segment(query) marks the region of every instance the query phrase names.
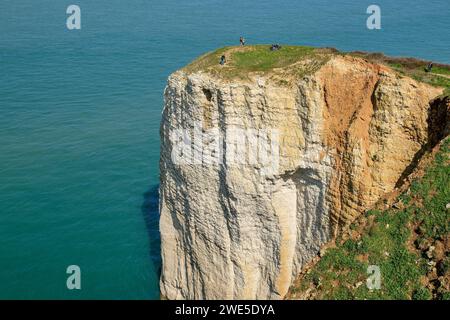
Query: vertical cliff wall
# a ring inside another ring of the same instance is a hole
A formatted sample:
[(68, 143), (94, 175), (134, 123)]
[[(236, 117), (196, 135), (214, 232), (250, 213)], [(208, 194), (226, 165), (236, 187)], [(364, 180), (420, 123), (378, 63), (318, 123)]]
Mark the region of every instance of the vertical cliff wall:
[(335, 56), (313, 73), (283, 82), (266, 75), (252, 75), (247, 79), (226, 79), (206, 73), (178, 71), (170, 77), (165, 93), (165, 104), (161, 126), (161, 151), (160, 222), (163, 268), (160, 282), (162, 295), (170, 299), (277, 299), (283, 297), (297, 274), (338, 231), (397, 185), (413, 160), (433, 136), (430, 101), (442, 91), (398, 75), (389, 69), (357, 58)]

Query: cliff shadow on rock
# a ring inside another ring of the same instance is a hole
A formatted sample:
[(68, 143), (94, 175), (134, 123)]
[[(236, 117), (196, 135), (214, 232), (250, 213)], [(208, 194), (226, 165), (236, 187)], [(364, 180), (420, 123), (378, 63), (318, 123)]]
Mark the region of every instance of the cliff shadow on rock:
[(161, 274), (161, 266), (162, 264), (160, 247), (161, 249), (161, 240), (159, 230), (159, 185), (152, 185), (143, 195), (143, 202), (141, 206), (141, 211), (146, 227), (148, 235), (150, 249), (150, 253), (149, 251), (151, 261), (157, 273), (158, 279)]
[(430, 107), (428, 110), (428, 116), (427, 120), (428, 128), (428, 141), (414, 156), (409, 166), (404, 170), (394, 188), (400, 188), (405, 182), (418, 165), (423, 156), (437, 145), (449, 134), (450, 126), (450, 96), (442, 96), (444, 97), (439, 97), (430, 101)]

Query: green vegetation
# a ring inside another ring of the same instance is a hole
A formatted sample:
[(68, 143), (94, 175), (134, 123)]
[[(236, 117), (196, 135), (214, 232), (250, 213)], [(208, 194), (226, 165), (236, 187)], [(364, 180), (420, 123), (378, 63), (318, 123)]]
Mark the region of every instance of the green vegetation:
[(220, 59), (220, 57), (228, 51), (232, 49), (232, 47), (224, 47), (211, 52), (207, 53), (201, 56), (192, 62), (183, 69), (188, 72), (205, 71), (212, 68), (217, 69)]
[[(317, 49), (305, 46), (284, 46), (279, 50), (275, 51), (271, 51), (269, 45), (253, 45), (255, 46), (235, 47), (225, 47), (204, 55), (185, 67), (185, 70), (189, 72), (200, 71), (206, 71), (227, 78), (235, 77), (242, 78), (247, 78), (250, 73), (265, 73), (270, 72), (277, 73), (277, 68), (280, 74), (286, 72), (290, 75), (302, 76), (317, 69), (321, 65), (326, 62), (331, 53), (324, 49)], [(226, 56), (226, 64), (222, 66), (218, 64), (222, 55)], [(297, 62), (306, 61), (309, 62), (301, 65)]]
[(447, 67), (434, 66), (436, 67), (433, 67), (432, 73), (446, 75), (450, 75), (450, 69), (447, 65)]
[[(450, 260), (448, 253), (450, 210), (445, 208), (450, 201), (450, 138), (446, 138), (433, 162), (426, 170), (422, 178), (413, 182), (408, 190), (399, 196), (398, 201), (393, 207), (384, 211), (377, 210), (369, 211), (350, 227), (347, 240), (338, 239), (335, 247), (328, 250), (315, 266), (306, 273), (291, 290), (293, 298), (300, 297), (305, 293), (310, 293), (303, 298), (327, 299), (450, 299)], [(376, 265), (380, 267), (381, 275), (381, 290), (369, 290), (366, 285), (368, 265)]]
[(235, 67), (240, 70), (257, 72), (259, 71), (263, 72), (271, 70), (275, 68), (283, 68), (291, 65), (307, 57), (311, 57), (314, 53), (315, 49), (311, 47), (289, 46), (283, 46), (281, 50), (275, 51), (269, 51), (268, 46), (261, 45), (257, 46), (253, 46), (251, 50), (237, 51), (233, 56), (232, 62)]

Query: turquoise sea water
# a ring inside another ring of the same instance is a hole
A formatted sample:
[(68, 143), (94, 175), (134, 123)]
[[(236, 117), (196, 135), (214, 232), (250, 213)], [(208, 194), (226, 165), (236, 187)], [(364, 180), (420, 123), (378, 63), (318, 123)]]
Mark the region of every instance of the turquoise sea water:
[[(110, 299), (159, 299), (158, 278), (159, 266), (158, 193), (159, 124), (162, 106), (162, 95), (167, 76), (200, 54), (218, 47), (237, 43), (240, 35), (244, 35), (249, 43), (282, 43), (337, 47), (343, 50), (359, 50), (382, 51), (390, 55), (406, 55), (450, 63), (450, 10), (448, 0), (376, 1), (382, 11), (382, 30), (372, 32), (366, 28), (366, 9), (372, 1), (279, 0), (275, 1), (211, 0), (127, 0), (65, 1), (1, 0), (0, 5), (0, 298), (76, 299), (81, 298)], [(79, 292), (66, 290), (66, 267), (73, 264), (80, 265), (82, 273), (82, 288)], [(81, 6), (82, 29), (74, 32), (66, 29), (66, 9), (71, 3)]]

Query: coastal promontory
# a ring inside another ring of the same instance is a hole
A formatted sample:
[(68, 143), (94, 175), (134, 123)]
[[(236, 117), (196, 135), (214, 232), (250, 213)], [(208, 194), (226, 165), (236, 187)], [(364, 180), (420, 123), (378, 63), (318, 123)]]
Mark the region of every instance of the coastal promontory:
[(288, 46), (272, 51), (269, 46), (226, 47), (205, 55), (170, 76), (165, 91), (165, 103), (161, 122), (160, 195), (160, 225), (162, 252), (161, 294), (169, 299), (283, 299), (296, 277), (311, 260), (318, 255), (323, 245), (331, 241), (346, 227), (388, 193), (401, 186), (427, 148), (431, 148), (448, 134), (449, 105), (444, 86), (415, 77), (407, 68), (413, 64), (412, 60), (391, 61), (381, 56), (360, 53), (344, 54), (332, 49)]

